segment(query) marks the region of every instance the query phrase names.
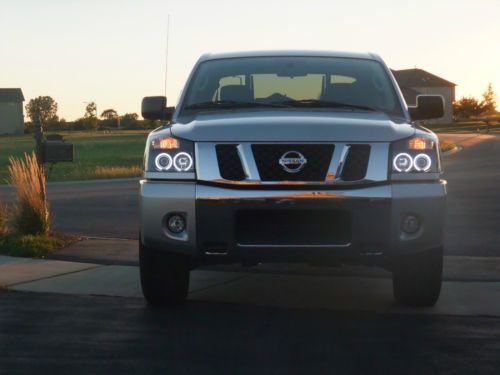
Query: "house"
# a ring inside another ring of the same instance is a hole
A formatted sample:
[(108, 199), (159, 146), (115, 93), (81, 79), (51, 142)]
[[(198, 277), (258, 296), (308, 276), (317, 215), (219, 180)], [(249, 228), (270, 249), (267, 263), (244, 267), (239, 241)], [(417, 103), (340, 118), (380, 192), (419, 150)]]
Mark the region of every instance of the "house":
[(392, 70), (393, 74), (399, 85), (407, 104), (411, 106), (415, 105), (417, 95), (424, 94), (433, 94), (443, 96), (445, 104), (445, 110), (443, 118), (428, 121), (428, 123), (434, 124), (441, 123), (449, 123), (453, 122), (453, 108), (452, 104), (455, 100), (455, 90), (456, 84), (423, 70), (414, 68), (416, 69)]
[(24, 97), (21, 88), (0, 88), (0, 134), (22, 134), (24, 131), (24, 124), (23, 105)]

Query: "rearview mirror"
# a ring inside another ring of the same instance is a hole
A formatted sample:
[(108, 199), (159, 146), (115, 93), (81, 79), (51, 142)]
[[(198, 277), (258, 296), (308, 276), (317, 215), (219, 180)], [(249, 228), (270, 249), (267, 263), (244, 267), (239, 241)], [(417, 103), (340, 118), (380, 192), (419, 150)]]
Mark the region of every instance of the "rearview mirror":
[(167, 102), (167, 98), (163, 96), (154, 96), (150, 97), (144, 97), (142, 101), (141, 109), (141, 113), (143, 118), (149, 120), (171, 120), (174, 111), (174, 107), (166, 107)]
[(408, 107), (411, 118), (413, 121), (420, 120), (433, 119), (443, 117), (444, 113), (444, 98), (440, 95), (418, 95), (416, 99), (417, 102), (416, 106), (410, 106)]

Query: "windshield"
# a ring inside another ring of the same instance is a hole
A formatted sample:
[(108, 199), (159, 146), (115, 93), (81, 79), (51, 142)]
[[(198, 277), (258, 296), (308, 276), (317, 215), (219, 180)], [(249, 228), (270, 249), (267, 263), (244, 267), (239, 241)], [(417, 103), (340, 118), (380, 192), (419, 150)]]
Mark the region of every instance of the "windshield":
[(381, 111), (402, 116), (402, 110), (391, 82), (382, 65), (378, 61), (350, 58), (310, 57), (251, 57), (249, 58), (235, 58), (206, 61), (200, 64), (190, 83), (182, 110), (192, 111), (203, 110), (222, 110), (243, 108), (268, 107), (332, 108), (337, 109)]

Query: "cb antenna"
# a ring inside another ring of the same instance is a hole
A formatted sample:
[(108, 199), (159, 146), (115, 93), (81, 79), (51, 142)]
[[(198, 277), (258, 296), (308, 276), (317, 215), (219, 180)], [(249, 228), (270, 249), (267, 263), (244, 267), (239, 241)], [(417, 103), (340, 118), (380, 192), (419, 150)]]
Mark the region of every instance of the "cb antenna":
[(165, 60), (165, 73), (164, 88), (164, 92), (165, 98), (167, 95), (167, 84), (168, 64), (169, 44), (169, 34), (170, 18), (170, 14), (168, 14), (167, 19), (166, 41)]

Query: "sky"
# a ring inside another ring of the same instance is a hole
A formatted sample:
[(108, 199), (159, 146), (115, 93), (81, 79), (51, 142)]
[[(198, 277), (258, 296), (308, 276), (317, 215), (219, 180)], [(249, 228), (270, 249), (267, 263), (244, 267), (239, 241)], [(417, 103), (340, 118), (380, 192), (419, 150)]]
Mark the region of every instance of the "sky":
[(193, 66), (203, 53), (248, 50), (293, 49), (365, 51), (378, 53), (392, 69), (421, 68), (457, 84), (457, 97), (472, 95), (479, 98), (491, 81), (496, 92), (500, 93), (500, 0), (421, 0), (415, 1), (393, 0), (286, 0), (208, 1), (172, 0), (0, 0), (0, 88), (21, 87), (27, 101), (37, 96), (48, 95), (57, 100), (59, 117), (72, 120), (84, 115), (85, 102), (96, 101), (99, 113), (111, 107), (121, 114), (129, 112), (140, 113), (140, 104), (143, 96), (164, 94), (167, 17), (170, 13), (167, 91), (168, 105), (174, 105)]

